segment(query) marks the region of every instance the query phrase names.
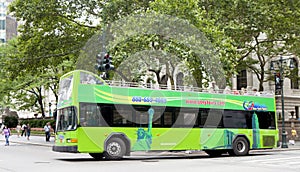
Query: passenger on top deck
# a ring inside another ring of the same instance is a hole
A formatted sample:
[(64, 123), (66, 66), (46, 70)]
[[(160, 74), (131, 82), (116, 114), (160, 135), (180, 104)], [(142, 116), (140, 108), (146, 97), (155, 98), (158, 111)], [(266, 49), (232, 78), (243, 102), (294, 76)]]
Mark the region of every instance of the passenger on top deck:
[(219, 90), (218, 86), (217, 86), (215, 81), (213, 81), (212, 80), (211, 85), (209, 88), (209, 92), (212, 93), (217, 93)]

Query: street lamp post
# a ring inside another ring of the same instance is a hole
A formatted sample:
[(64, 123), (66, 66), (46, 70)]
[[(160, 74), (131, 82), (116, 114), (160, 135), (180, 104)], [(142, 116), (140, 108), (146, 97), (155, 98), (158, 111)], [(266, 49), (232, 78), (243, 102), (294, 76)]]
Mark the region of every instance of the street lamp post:
[(285, 129), (285, 123), (284, 106), (284, 97), (283, 88), (284, 76), (283, 78), (284, 68), (283, 63), (289, 60), (290, 60), (290, 63), (289, 68), (294, 68), (293, 63), (293, 62), (290, 58), (286, 59), (283, 59), (282, 55), (279, 60), (275, 61), (271, 61), (271, 64), (270, 69), (273, 70), (274, 70), (274, 63), (278, 63), (277, 64), (279, 68), (280, 76), (280, 87), (281, 97), (282, 115), (282, 141), (281, 148), (288, 148), (287, 142), (286, 141), (286, 137), (287, 135)]
[(52, 105), (50, 101), (49, 103), (49, 117), (53, 116), (51, 114), (51, 107)]

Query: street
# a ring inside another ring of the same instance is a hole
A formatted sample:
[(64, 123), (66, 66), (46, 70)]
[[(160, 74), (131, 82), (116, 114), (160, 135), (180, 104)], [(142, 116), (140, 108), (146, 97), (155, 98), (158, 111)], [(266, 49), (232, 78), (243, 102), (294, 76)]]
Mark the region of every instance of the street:
[(125, 157), (124, 159), (117, 161), (96, 161), (87, 154), (81, 154), (59, 153), (52, 151), (50, 145), (38, 145), (12, 142), (9, 146), (4, 146), (4, 142), (0, 140), (0, 150), (1, 154), (0, 161), (0, 172), (18, 172), (29, 171), (33, 172), (48, 171), (62, 171), (66, 172), (71, 171), (106, 171), (110, 172), (117, 171), (126, 171), (130, 172), (145, 171), (157, 172), (162, 171), (170, 171), (174, 172), (179, 171), (220, 171), (224, 172), (228, 171), (239, 171), (248, 172), (252, 171), (277, 172), (277, 171), (294, 172), (300, 169), (300, 149), (257, 151), (253, 151), (249, 156), (237, 157), (231, 157), (227, 155), (223, 155), (222, 157), (214, 158), (208, 157), (205, 153), (201, 152), (189, 154), (183, 152), (179, 153), (133, 153), (131, 157)]

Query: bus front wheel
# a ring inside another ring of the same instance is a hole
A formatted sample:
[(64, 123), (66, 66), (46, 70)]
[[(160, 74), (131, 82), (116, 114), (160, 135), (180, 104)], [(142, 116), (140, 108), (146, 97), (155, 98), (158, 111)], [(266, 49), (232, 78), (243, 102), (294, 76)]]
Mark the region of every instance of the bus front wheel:
[(104, 155), (105, 159), (120, 159), (125, 155), (126, 151), (126, 146), (124, 142), (121, 138), (116, 137), (112, 137), (114, 138), (109, 139), (106, 144)]
[(230, 155), (241, 156), (247, 155), (249, 152), (249, 144), (247, 140), (243, 137), (238, 137), (238, 139), (237, 137), (233, 143), (232, 148), (233, 148), (229, 153)]

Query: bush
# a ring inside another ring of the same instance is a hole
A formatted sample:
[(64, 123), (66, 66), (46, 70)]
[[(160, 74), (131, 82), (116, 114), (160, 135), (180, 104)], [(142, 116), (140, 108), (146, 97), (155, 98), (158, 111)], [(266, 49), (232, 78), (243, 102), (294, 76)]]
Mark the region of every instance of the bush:
[(18, 122), (18, 118), (15, 116), (6, 116), (4, 119), (4, 125), (5, 125), (9, 128), (13, 128), (17, 126)]
[(47, 122), (50, 122), (51, 123), (51, 127), (54, 128), (55, 121), (50, 119), (25, 119), (27, 120), (23, 120), (21, 121), (21, 125), (24, 124), (28, 124), (33, 128), (43, 128)]

